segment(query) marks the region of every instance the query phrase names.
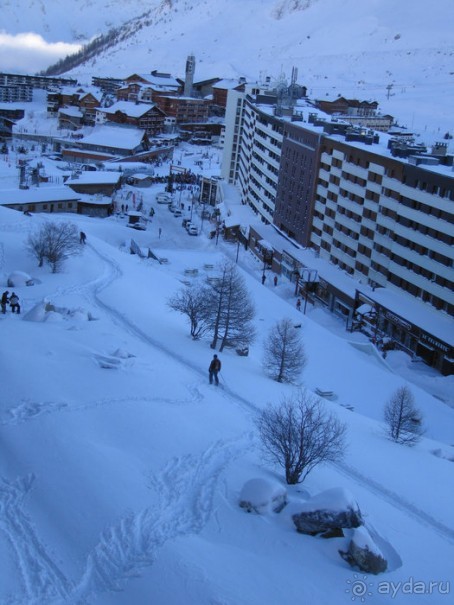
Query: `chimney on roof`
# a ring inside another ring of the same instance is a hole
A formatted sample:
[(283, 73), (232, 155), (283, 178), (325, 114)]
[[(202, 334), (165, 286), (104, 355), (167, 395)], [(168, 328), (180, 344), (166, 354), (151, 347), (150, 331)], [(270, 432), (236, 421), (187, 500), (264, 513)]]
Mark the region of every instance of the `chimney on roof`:
[(195, 56), (192, 54), (188, 56), (186, 63), (185, 76), (184, 93), (183, 91), (184, 96), (192, 96), (192, 92), (194, 79), (195, 67)]

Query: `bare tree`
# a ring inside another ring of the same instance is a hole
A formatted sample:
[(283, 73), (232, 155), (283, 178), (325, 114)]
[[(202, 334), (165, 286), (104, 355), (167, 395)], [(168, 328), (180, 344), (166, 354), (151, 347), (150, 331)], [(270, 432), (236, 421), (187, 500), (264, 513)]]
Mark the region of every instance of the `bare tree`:
[(46, 255), (46, 240), (44, 236), (43, 238), (42, 230), (38, 231), (39, 232), (30, 233), (27, 239), (26, 244), (26, 248), (30, 255), (36, 258), (38, 262), (38, 266), (41, 267), (43, 266)]
[(271, 330), (265, 342), (264, 349), (265, 353), (263, 363), (266, 370), (272, 378), (279, 382), (290, 382), (298, 376), (305, 365), (307, 361), (301, 339), (300, 332), (294, 327), (293, 323), (290, 319), (285, 318), (275, 324)]
[(26, 244), (27, 249), (38, 261), (41, 267), (45, 259), (50, 265), (53, 273), (57, 273), (61, 266), (68, 256), (80, 253), (80, 249), (78, 231), (75, 225), (70, 222), (46, 222), (39, 230), (29, 235)]
[(168, 300), (168, 306), (173, 310), (187, 316), (190, 323), (190, 334), (194, 340), (199, 339), (209, 328), (209, 309), (208, 301), (210, 293), (206, 286), (195, 285), (184, 288)]
[(418, 442), (424, 432), (422, 422), (422, 416), (420, 412), (414, 405), (414, 397), (411, 391), (406, 385), (397, 389), (393, 394), (385, 406), (384, 417), (387, 427), (387, 433), (390, 439), (398, 443), (409, 445), (413, 445)]
[(223, 350), (225, 346), (240, 347), (248, 346), (253, 340), (255, 336), (255, 330), (252, 323), (255, 314), (255, 310), (244, 281), (234, 263), (226, 263), (221, 267), (219, 277), (209, 282), (211, 293), (209, 297), (209, 303), (211, 310), (211, 329), (213, 333), (211, 347), (215, 348), (220, 340), (219, 351)]
[(324, 408), (319, 400), (305, 390), (301, 390), (295, 398), (284, 399), (278, 407), (270, 407), (263, 411), (258, 421), (258, 427), (263, 448), (269, 460), (278, 464), (285, 469), (286, 483), (294, 484), (303, 482), (309, 473), (320, 463), (331, 461), (336, 461), (342, 458), (345, 448), (346, 427), (334, 414), (330, 413)]

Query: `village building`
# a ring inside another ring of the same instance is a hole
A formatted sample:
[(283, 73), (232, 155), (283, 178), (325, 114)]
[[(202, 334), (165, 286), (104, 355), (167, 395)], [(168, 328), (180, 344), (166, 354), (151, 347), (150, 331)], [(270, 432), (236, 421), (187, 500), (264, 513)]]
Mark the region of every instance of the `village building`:
[(130, 125), (145, 131), (149, 135), (158, 135), (164, 130), (165, 114), (156, 104), (136, 103), (125, 101), (119, 101), (111, 106), (104, 108), (98, 107), (96, 113), (96, 124), (104, 124), (108, 122)]
[[(47, 112), (51, 115), (58, 114), (59, 126), (73, 130), (79, 128), (83, 125), (95, 125), (96, 110), (102, 100), (98, 90), (79, 87), (65, 87), (58, 91), (50, 91), (47, 95)], [(79, 109), (79, 113), (75, 112)], [(72, 117), (77, 119), (71, 119)]]
[(117, 171), (102, 171), (98, 170), (94, 171), (88, 170), (83, 170), (65, 180), (65, 185), (77, 193), (94, 195), (99, 194), (107, 196), (111, 196), (121, 187), (121, 172)]
[(84, 116), (82, 112), (79, 108), (74, 106), (64, 107), (58, 110), (58, 126), (60, 129), (75, 130), (82, 128)]
[(100, 167), (106, 162), (124, 163), (137, 161), (146, 163), (158, 159), (166, 159), (172, 157), (173, 151), (173, 145), (157, 147), (151, 146), (148, 135), (142, 130), (130, 126), (112, 125), (97, 125), (91, 133), (79, 139), (69, 139), (63, 138), (56, 141), (57, 147), (61, 149), (62, 158), (70, 162), (81, 164), (87, 163), (96, 165)]
[(388, 132), (394, 122), (393, 116), (387, 114), (383, 115), (378, 113), (378, 103), (374, 101), (361, 101), (354, 99), (346, 99), (342, 96), (333, 101), (321, 100), (316, 100), (315, 106), (323, 112), (334, 116), (355, 126), (361, 126), (384, 132)]
[(229, 91), (232, 90), (244, 92), (246, 83), (246, 81), (244, 78), (240, 78), (240, 80), (234, 79), (223, 79), (218, 81), (212, 85), (212, 104), (214, 108), (220, 108), (225, 111), (227, 103), (227, 99)]
[(51, 213), (63, 212), (68, 213), (77, 213), (80, 195), (66, 187), (34, 187), (27, 189), (22, 189), (0, 190), (0, 206), (4, 206), (8, 208), (26, 213), (36, 213), (38, 212)]
[(155, 101), (168, 118), (174, 118), (176, 124), (193, 123), (204, 122), (208, 119), (210, 107), (210, 101), (191, 97), (158, 95)]
[(117, 100), (146, 102), (150, 103), (155, 102), (155, 95), (177, 95), (182, 93), (183, 89), (181, 82), (174, 78), (169, 74), (155, 70), (148, 74), (133, 74), (124, 79), (124, 86), (116, 90)]

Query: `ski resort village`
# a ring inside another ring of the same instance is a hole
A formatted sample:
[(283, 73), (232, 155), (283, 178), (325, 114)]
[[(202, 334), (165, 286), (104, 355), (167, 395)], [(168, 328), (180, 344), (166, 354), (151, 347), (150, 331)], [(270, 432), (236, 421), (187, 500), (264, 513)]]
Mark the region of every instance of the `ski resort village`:
[(449, 604), (453, 599), (454, 343), (454, 163), (452, 123), (425, 138), (368, 96), (312, 94), (302, 69), (289, 62), (278, 75), (198, 77), (197, 53), (180, 56), (181, 73), (170, 73), (158, 64), (81, 77), (74, 70), (55, 75), (0, 72), (0, 334), (0, 604), (5, 605), (329, 605), (346, 603)]

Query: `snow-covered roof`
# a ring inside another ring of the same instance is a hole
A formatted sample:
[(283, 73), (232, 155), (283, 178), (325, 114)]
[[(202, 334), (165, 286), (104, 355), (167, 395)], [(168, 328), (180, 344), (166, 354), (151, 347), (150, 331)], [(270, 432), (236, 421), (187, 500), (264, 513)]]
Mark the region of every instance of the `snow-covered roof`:
[(235, 88), (241, 85), (242, 83), (237, 80), (239, 79), (223, 79), (213, 85), (213, 88), (230, 90)]
[(103, 125), (103, 126), (95, 126), (91, 134), (85, 136), (81, 143), (88, 145), (97, 145), (105, 147), (113, 147), (123, 149), (132, 149), (138, 147), (141, 143), (145, 135), (143, 130), (118, 126)]
[(83, 117), (83, 113), (82, 112), (78, 107), (74, 106), (69, 106), (71, 107), (63, 107), (59, 109), (59, 114), (71, 117), (81, 118)]
[(140, 73), (135, 75), (137, 75), (148, 83), (156, 87), (172, 89), (173, 88), (179, 88), (180, 85), (176, 79), (169, 75), (149, 74), (144, 74)]
[(39, 203), (63, 201), (70, 201), (79, 199), (79, 195), (67, 187), (47, 187), (41, 186), (41, 187), (26, 189), (20, 189), (0, 190), (0, 205), (15, 204), (22, 204)]
[(152, 109), (155, 105), (154, 104), (136, 103), (125, 101), (118, 101), (109, 107), (103, 108), (98, 108), (98, 111), (103, 113), (112, 115), (118, 112), (122, 112), (128, 116), (137, 118), (142, 116)]
[(154, 177), (150, 174), (142, 173), (135, 173), (131, 175), (131, 177), (137, 180), (144, 180), (149, 178), (153, 178)]
[(88, 170), (86, 171), (82, 171), (82, 173), (76, 177), (68, 179), (66, 182), (67, 185), (76, 184), (80, 185), (87, 184), (117, 184), (121, 177), (121, 173), (117, 171), (94, 171)]

